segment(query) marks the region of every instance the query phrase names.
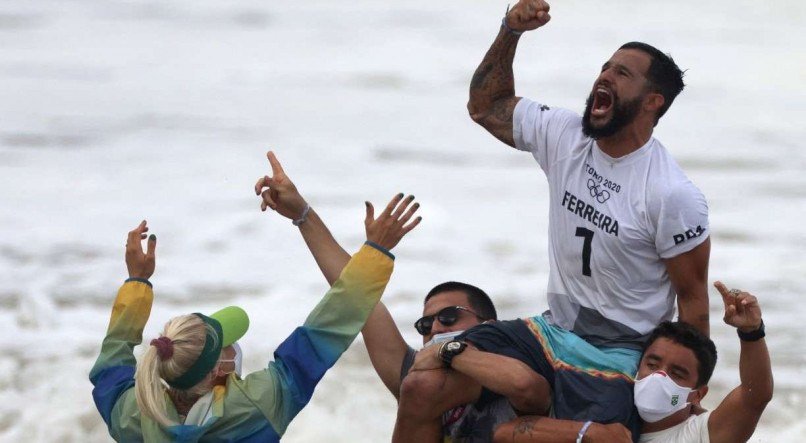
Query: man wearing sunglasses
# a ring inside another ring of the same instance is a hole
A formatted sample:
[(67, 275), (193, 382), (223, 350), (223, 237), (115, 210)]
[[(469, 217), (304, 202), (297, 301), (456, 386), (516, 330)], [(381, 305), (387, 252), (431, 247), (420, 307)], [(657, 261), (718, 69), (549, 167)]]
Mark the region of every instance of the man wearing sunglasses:
[[(447, 282), (434, 287), (425, 297), (422, 317), (415, 322), (415, 329), (423, 336), (423, 344), (429, 352), (418, 352), (406, 344), (389, 311), (382, 303), (378, 304), (361, 331), (373, 366), (384, 384), (398, 400), (402, 381), (419, 361), (439, 347), (436, 343), (441, 343), (476, 325), (496, 320), (497, 316), (493, 303), (484, 291), (467, 283)], [(268, 156), (274, 177), (262, 177), (254, 189), (263, 196), (263, 209), (269, 208), (294, 221), (329, 284), (335, 281), (351, 256), (340, 246), (316, 212), (305, 201), (286, 174), (274, 154), (270, 152)], [(525, 412), (537, 413), (542, 411), (527, 407), (528, 398), (533, 396), (528, 387), (517, 385), (511, 389), (493, 392), (479, 388), (475, 400), (455, 407), (442, 409), (441, 432), (444, 437), (456, 441), (490, 441), (497, 425), (515, 418), (515, 413), (510, 403), (520, 405)], [(512, 359), (488, 353), (488, 364), (474, 376), (492, 385), (505, 374), (497, 369), (503, 360), (511, 360), (520, 372), (511, 371), (503, 378), (531, 381), (528, 367)], [(401, 219), (409, 220), (419, 207), (419, 203), (412, 204), (414, 197), (397, 194), (384, 210)], [(420, 221), (418, 216), (411, 224), (412, 228)], [(295, 208), (306, 208), (303, 212)]]
[[(520, 0), (503, 16), (498, 35), (471, 80), (468, 108), (472, 119), (509, 146), (531, 153), (548, 178), (549, 206), (549, 273), (547, 295), (549, 310), (543, 315), (517, 321), (480, 326), (442, 349), (424, 369), (462, 365), (465, 353), (483, 350), (517, 358), (542, 375), (555, 401), (553, 411), (558, 418), (627, 424), (637, 434), (637, 418), (631, 409), (632, 386), (642, 344), (656, 325), (673, 317), (676, 302), (680, 320), (690, 323), (707, 335), (709, 330), (707, 276), (710, 247), (707, 203), (701, 191), (689, 180), (665, 148), (653, 135), (654, 128), (683, 87), (682, 72), (670, 57), (646, 43), (632, 42), (623, 45), (604, 63), (591, 91), (584, 116), (516, 96), (512, 65), (521, 34), (543, 26), (551, 20), (547, 0)], [(457, 372), (421, 371), (403, 383), (395, 440), (421, 443), (434, 437), (438, 411), (429, 412), (419, 399), (450, 398), (462, 403), (470, 381), (428, 380)]]
[[(465, 312), (475, 317), (481, 321), (491, 320), (478, 314), (468, 307), (462, 306), (449, 306), (439, 310), (437, 313), (424, 316), (417, 320), (414, 325), (419, 334), (423, 336), (431, 335), (432, 328), (436, 320), (440, 324), (447, 327), (453, 326), (458, 321), (460, 316)], [(432, 292), (442, 286), (457, 282), (448, 282), (433, 289)], [(447, 331), (449, 333), (454, 331)], [(443, 291), (437, 291), (438, 293)], [(440, 340), (436, 340), (438, 343)]]

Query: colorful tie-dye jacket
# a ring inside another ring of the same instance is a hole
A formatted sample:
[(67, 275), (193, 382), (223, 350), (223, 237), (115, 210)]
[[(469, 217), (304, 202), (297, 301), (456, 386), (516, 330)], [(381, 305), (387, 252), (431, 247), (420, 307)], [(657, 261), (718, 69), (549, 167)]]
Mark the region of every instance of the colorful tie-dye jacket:
[[(128, 281), (120, 288), (114, 305), (108, 330), (98, 359), (90, 373), (95, 403), (113, 438), (118, 441), (129, 442), (141, 441), (152, 442), (172, 441), (183, 442), (225, 441), (230, 442), (277, 442), (284, 433), (289, 423), (309, 401), (317, 383), (348, 347), (362, 328), (372, 310), (379, 300), (391, 275), (394, 257), (387, 251), (368, 242), (353, 257), (337, 281), (307, 318), (303, 326), (297, 328), (277, 349), (267, 368), (247, 375), (243, 380), (231, 375), (226, 385), (216, 387), (211, 394), (212, 402), (207, 418), (199, 425), (184, 424), (165, 428), (138, 411), (133, 387), (136, 362), (132, 349), (142, 341), (142, 332), (149, 317), (153, 296), (150, 282)], [(166, 394), (167, 408), (172, 419), (182, 423), (173, 404)]]

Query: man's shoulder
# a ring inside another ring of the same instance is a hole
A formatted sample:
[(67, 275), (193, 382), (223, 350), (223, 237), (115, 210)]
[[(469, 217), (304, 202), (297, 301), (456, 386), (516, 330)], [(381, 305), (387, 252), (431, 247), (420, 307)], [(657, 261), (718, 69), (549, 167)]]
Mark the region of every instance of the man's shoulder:
[(535, 119), (541, 116), (544, 118), (550, 118), (558, 121), (562, 120), (574, 124), (578, 125), (581, 131), (582, 119), (581, 115), (569, 109), (555, 106), (523, 97), (516, 106), (515, 111), (515, 116), (528, 117)]
[(648, 159), (647, 184), (647, 199), (656, 204), (672, 204), (677, 205), (694, 200), (704, 199), (703, 195), (699, 188), (691, 181), (680, 166), (660, 142), (654, 139), (654, 143)]
[[(654, 178), (660, 179), (671, 184), (679, 183), (689, 181), (688, 177), (680, 165), (665, 146), (657, 139), (653, 137), (650, 142), (651, 144), (647, 158), (648, 167)], [(652, 181), (660, 182), (660, 180), (654, 180)]]

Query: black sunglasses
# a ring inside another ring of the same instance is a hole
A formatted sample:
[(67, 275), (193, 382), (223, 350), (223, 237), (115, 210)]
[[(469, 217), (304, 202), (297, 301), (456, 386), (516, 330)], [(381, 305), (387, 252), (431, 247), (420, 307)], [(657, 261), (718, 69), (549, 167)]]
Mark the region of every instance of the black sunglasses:
[(470, 313), (482, 320), (487, 320), (468, 308), (461, 306), (450, 306), (442, 309), (435, 314), (427, 316), (424, 316), (415, 322), (414, 326), (418, 333), (424, 336), (428, 335), (431, 331), (435, 317), (439, 320), (442, 325), (449, 326), (453, 325), (459, 318), (460, 311), (465, 311)]

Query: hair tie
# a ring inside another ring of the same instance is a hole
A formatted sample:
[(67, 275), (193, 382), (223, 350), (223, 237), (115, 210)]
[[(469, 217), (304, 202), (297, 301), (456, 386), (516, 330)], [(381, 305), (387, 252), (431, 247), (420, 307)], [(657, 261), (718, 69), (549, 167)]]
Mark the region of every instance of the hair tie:
[(164, 361), (170, 358), (173, 354), (173, 342), (169, 337), (161, 336), (156, 339), (152, 339), (150, 345), (156, 347), (158, 355), (161, 361)]

